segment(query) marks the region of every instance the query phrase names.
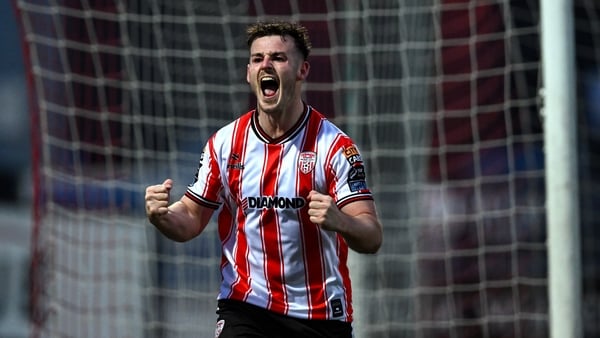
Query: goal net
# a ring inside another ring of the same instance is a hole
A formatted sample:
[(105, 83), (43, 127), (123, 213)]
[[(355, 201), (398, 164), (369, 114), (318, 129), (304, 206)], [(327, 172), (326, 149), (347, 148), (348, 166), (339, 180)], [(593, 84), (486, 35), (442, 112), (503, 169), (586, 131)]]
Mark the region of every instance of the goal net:
[[(78, 337), (184, 337), (213, 335), (219, 276), (220, 249), (215, 224), (211, 223), (199, 237), (183, 245), (165, 239), (144, 219), (144, 188), (170, 177), (175, 181), (173, 196), (179, 196), (193, 179), (202, 147), (212, 132), (253, 107), (253, 100), (244, 76), (249, 53), (245, 44), (245, 26), (260, 19), (283, 18), (301, 22), (310, 30), (314, 49), (304, 98), (352, 136), (364, 152), (369, 179), (384, 226), (384, 244), (377, 256), (351, 255), (357, 337), (546, 337), (548, 333), (542, 121), (540, 117), (539, 7), (536, 1), (399, 0), (362, 1), (236, 0), (204, 1), (181, 0), (13, 0), (23, 33), (23, 48), (28, 69), (34, 143), (35, 232), (32, 271), (32, 312), (35, 336)], [(579, 1), (582, 12), (591, 13), (594, 1)]]

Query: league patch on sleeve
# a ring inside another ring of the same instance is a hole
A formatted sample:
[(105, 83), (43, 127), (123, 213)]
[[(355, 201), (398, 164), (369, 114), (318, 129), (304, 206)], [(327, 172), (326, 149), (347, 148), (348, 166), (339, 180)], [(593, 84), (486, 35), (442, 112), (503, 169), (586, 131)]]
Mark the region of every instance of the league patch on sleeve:
[(351, 166), (349, 172), (348, 171), (347, 183), (351, 192), (355, 192), (365, 190), (367, 190), (366, 178), (365, 169), (363, 164), (363, 160), (356, 146), (354, 145), (343, 148), (343, 152), (346, 159)]
[(355, 192), (368, 189), (366, 179), (365, 169), (362, 158), (355, 145), (351, 145), (351, 146), (344, 148), (344, 156), (346, 157), (346, 161), (351, 164), (350, 170), (348, 173), (348, 186), (352, 192)]
[(349, 173), (347, 182), (351, 191), (354, 192), (367, 189), (367, 186), (365, 178), (365, 171), (363, 165), (356, 165), (351, 168)]

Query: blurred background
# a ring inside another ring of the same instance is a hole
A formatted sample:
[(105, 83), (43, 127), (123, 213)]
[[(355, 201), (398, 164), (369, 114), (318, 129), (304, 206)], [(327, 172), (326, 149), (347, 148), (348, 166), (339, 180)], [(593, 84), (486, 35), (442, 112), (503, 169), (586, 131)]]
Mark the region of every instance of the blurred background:
[(0, 148), (0, 185), (2, 189), (0, 196), (0, 277), (0, 337), (28, 337), (29, 319), (29, 275), (30, 249), (32, 222), (31, 208), (32, 202), (32, 195), (30, 115), (27, 100), (27, 91), (22, 44), (13, 6), (10, 1), (1, 1), (0, 6), (0, 43), (2, 51), (0, 55)]

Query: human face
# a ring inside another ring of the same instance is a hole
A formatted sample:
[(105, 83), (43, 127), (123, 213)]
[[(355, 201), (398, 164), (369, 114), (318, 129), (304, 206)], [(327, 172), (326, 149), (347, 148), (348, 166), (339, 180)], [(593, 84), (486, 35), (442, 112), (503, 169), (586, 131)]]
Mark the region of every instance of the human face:
[(308, 74), (309, 66), (295, 46), (293, 38), (289, 36), (282, 37), (278, 35), (272, 35), (258, 38), (252, 44), (250, 50), (250, 59), (247, 68), (247, 81), (257, 98), (259, 111), (270, 113), (281, 113), (288, 109), (292, 109), (301, 99), (301, 84)]

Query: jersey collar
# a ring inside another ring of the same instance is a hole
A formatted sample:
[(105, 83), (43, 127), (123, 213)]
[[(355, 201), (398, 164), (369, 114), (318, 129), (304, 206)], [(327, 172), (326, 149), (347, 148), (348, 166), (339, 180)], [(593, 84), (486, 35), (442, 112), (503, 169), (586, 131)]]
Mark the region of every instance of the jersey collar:
[(264, 142), (270, 144), (281, 144), (286, 142), (296, 136), (308, 121), (312, 108), (304, 102), (304, 112), (297, 121), (286, 133), (279, 137), (275, 138), (270, 137), (262, 128), (258, 122), (258, 111), (259, 110), (255, 109), (252, 117), (252, 128), (259, 139)]

